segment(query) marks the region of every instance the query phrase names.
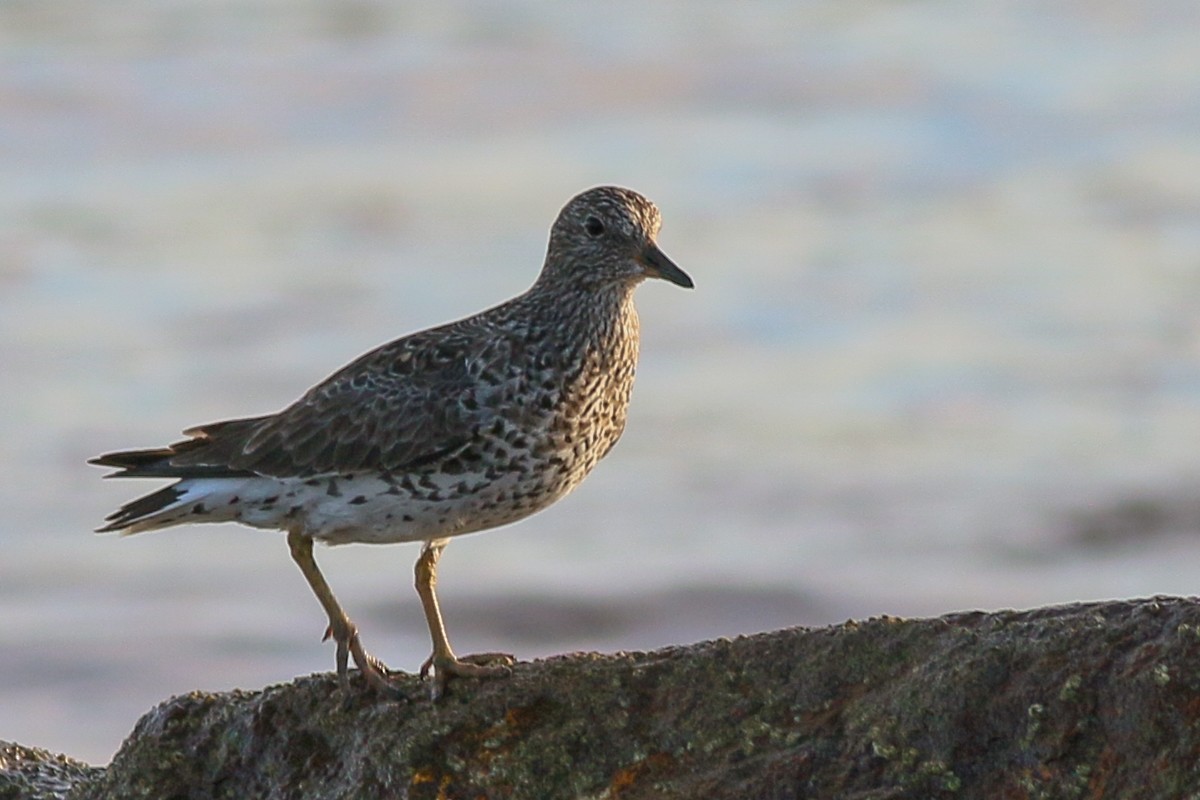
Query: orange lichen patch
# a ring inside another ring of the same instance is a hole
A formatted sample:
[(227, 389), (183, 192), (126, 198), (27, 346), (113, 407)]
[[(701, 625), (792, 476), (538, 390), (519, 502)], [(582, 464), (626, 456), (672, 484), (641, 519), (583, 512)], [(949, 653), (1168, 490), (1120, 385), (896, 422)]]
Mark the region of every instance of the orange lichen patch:
[(662, 771), (674, 765), (675, 761), (674, 757), (666, 753), (659, 752), (652, 754), (630, 766), (619, 769), (614, 775), (609, 787), (608, 792), (610, 797), (619, 797), (621, 793), (636, 786), (639, 782), (655, 771)]
[(435, 782), (437, 779), (437, 775), (432, 767), (425, 767), (415, 771), (410, 780), (410, 785), (418, 785)]
[[(413, 774), (410, 780), (410, 787), (426, 787), (430, 784), (437, 784), (437, 793), (433, 796), (434, 800), (453, 800), (460, 795), (451, 792), (452, 775), (441, 772), (434, 767), (430, 766), (418, 769)], [(432, 787), (423, 789), (418, 796), (423, 797), (430, 797), (427, 793)]]
[(520, 731), (528, 727), (535, 721), (536, 713), (532, 707), (514, 707), (508, 709), (505, 714), (505, 724)]
[(519, 739), (534, 723), (538, 715), (534, 707), (513, 707), (507, 709), (502, 719), (484, 729), (474, 733), (469, 736), (479, 754), (489, 760), (492, 755), (489, 751), (502, 750), (505, 746)]
[(498, 754), (505, 752), (507, 747), (520, 740), (535, 723), (538, 717), (538, 710), (533, 706), (515, 707), (507, 709), (502, 719), (482, 730), (464, 737), (464, 741), (474, 753), (476, 758), (483, 764), (487, 764)]
[[(512, 788), (502, 777), (491, 775), (494, 765), (511, 758), (514, 747), (523, 742), (527, 733), (542, 716), (536, 705), (508, 708), (500, 718), (483, 728), (463, 727), (445, 734), (440, 745), (427, 756), (430, 762), (415, 769), (410, 778), (411, 796), (425, 800), (464, 800), (472, 795), (466, 794), (466, 786), (472, 785), (484, 775), (494, 793), (486, 796), (506, 796), (505, 791)], [(447, 754), (452, 752), (460, 764), (452, 769), (448, 764)]]

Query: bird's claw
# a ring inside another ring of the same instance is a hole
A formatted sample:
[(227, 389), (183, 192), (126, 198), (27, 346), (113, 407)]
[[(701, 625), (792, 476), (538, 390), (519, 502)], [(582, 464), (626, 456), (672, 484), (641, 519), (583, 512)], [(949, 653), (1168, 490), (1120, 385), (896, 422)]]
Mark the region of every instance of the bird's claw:
[(359, 638), (357, 627), (348, 620), (345, 625), (331, 626), (327, 627), (322, 641), (332, 638), (336, 641), (336, 661), (338, 680), (344, 693), (349, 698), (349, 661), (352, 656), (356, 666), (370, 687), (389, 697), (400, 697), (403, 693), (387, 678), (390, 671), (382, 661), (365, 651)]
[(456, 657), (452, 655), (440, 656), (435, 652), (422, 665), (418, 673), (421, 679), (431, 678), (430, 691), (432, 700), (436, 701), (444, 695), (447, 683), (451, 677), (481, 678), (505, 677), (511, 674), (515, 659), (510, 653), (489, 652)]

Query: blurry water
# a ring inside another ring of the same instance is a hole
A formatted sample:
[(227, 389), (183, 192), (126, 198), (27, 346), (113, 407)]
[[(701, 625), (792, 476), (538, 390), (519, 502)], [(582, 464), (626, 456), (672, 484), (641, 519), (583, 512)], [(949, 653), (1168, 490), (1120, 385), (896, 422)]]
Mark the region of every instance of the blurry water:
[[(0, 7), (0, 355), (0, 736), (105, 762), (141, 712), (173, 692), (258, 685), (333, 666), (321, 613), (276, 535), (231, 527), (196, 527), (122, 540), (89, 532), (114, 505), (151, 486), (102, 480), (83, 460), (103, 450), (168, 442), (186, 425), (277, 409), (352, 356), (391, 337), (482, 308), (524, 289), (537, 273), (550, 220), (569, 196), (595, 183), (624, 183), (656, 199), (666, 217), (660, 243), (698, 282), (691, 294), (658, 282), (640, 289), (644, 356), (626, 438), (582, 489), (554, 509), (512, 528), (454, 542), (443, 563), (441, 592), (458, 649), (512, 649), (525, 658), (576, 648), (630, 649), (878, 613), (915, 614), (1196, 590), (1200, 585), (1199, 447), (1200, 61), (1194, 4), (961, 2), (678, 4), (486, 3), (263, 3), (6, 3)], [(327, 550), (317, 555), (373, 650), (397, 667), (416, 668), (428, 648), (410, 573), (416, 546)]]

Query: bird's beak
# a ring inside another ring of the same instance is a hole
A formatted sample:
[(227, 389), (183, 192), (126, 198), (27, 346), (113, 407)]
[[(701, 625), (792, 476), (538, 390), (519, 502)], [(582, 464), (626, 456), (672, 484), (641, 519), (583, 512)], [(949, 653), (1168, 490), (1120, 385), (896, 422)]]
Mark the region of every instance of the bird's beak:
[(659, 249), (655, 243), (649, 242), (636, 260), (644, 266), (647, 277), (661, 278), (684, 288), (693, 288), (694, 284), (691, 278), (676, 265)]

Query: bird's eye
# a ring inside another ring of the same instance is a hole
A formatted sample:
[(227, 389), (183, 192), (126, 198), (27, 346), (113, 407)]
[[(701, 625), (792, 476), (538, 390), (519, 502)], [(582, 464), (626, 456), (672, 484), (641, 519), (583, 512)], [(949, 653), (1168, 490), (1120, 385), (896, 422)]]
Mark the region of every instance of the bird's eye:
[(605, 229), (604, 224), (597, 217), (589, 216), (585, 221), (584, 225), (585, 229), (589, 236), (593, 237), (597, 237), (603, 234)]

